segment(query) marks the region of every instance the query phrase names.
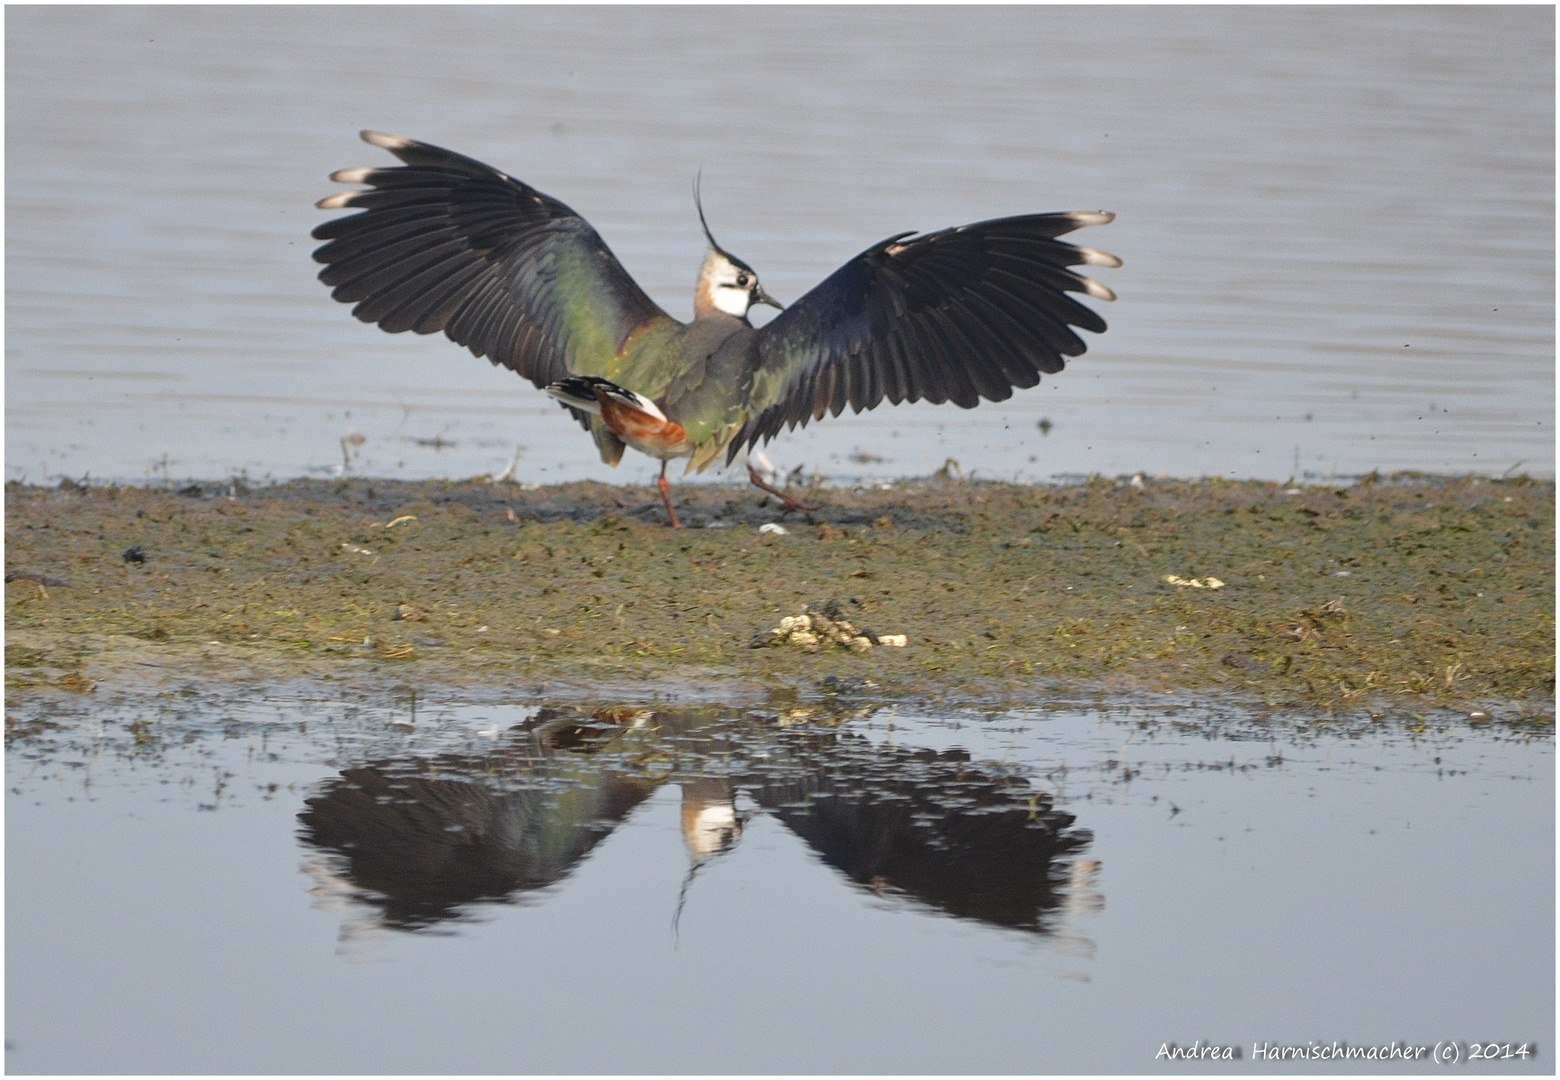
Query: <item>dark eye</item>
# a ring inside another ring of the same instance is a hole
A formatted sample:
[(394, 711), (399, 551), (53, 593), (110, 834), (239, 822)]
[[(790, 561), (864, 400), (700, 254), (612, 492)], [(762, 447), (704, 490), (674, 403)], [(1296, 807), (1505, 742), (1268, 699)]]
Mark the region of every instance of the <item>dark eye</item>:
[(737, 281), (737, 285), (740, 287), (746, 287), (750, 284), (748, 274), (739, 274)]

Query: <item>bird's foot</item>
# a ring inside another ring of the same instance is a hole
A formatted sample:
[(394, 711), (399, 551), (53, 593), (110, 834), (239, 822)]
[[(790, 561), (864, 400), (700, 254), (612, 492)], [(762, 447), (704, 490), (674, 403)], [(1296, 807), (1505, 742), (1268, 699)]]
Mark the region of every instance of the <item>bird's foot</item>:
[(803, 503), (765, 482), (751, 464), (748, 469), (751, 482), (762, 490), (779, 498), (788, 509), (807, 511), (814, 511), (818, 509), (818, 505), (811, 505)]
[(658, 481), (658, 486), (670, 519), (671, 528), (677, 529), (681, 528), (680, 524), (672, 504), (669, 493), (670, 489), (670, 484), (663, 474)]

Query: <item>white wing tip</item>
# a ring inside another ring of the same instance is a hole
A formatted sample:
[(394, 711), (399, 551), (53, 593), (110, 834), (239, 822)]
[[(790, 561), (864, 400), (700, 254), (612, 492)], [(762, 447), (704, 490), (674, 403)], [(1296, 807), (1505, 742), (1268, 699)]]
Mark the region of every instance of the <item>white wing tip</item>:
[[(1077, 250), (1082, 265), (1087, 265), (1114, 268), (1119, 268), (1122, 264), (1121, 260), (1115, 256), (1095, 249), (1079, 246)], [(360, 180), (350, 182), (364, 182)]]
[(1115, 219), (1115, 213), (1101, 210), (1092, 212), (1071, 212), (1064, 215), (1074, 222), (1077, 227), (1082, 227), (1107, 224)]
[(1080, 280), (1085, 292), (1091, 297), (1105, 301), (1113, 301), (1117, 298), (1113, 291), (1096, 280), (1084, 277)]
[(340, 209), (350, 206), (352, 198), (360, 192), (342, 192), (323, 198), (316, 203), (316, 208), (323, 210), (333, 210)]
[(374, 170), (366, 167), (358, 167), (338, 170), (330, 174), (330, 179), (335, 182), (348, 183), (365, 183)]
[(405, 137), (368, 130), (364, 130), (359, 133), (362, 140), (372, 145), (392, 151), (409, 147), (414, 144), (412, 140)]

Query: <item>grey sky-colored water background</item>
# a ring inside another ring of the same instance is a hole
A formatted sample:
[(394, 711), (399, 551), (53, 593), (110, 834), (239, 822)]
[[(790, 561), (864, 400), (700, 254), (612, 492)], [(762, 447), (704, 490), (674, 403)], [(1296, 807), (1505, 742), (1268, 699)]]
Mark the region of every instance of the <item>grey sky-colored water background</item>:
[[(687, 318), (702, 244), (689, 189), (700, 166), (712, 229), (788, 303), (881, 237), (1022, 212), (1107, 208), (1119, 219), (1080, 238), (1124, 258), (1125, 267), (1100, 273), (1121, 299), (1101, 306), (1111, 325), (1066, 371), (1000, 405), (884, 408), (786, 434), (768, 452), (777, 464), (841, 478), (927, 475), (952, 457), (979, 476), (1027, 480), (1088, 473), (1286, 479), (1404, 470), (1553, 475), (1553, 11), (1549, 8), (735, 8), (13, 7), (7, 10), (7, 478), (122, 480), (358, 474), (414, 477), (498, 474), (519, 450), (517, 480), (648, 479), (652, 463), (633, 454), (615, 473), (538, 390), (443, 339), (384, 335), (329, 299), (309, 255), (330, 170), (391, 160), (355, 138), (361, 127), (406, 134), (483, 159), (564, 200), (590, 220), (644, 288), (672, 314)], [(341, 437), (354, 431), (366, 439), (344, 463)]]

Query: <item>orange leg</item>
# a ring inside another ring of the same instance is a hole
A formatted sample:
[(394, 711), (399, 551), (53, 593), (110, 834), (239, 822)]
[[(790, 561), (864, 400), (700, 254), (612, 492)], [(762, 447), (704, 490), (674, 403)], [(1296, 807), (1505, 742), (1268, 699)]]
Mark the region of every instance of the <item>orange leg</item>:
[(748, 467), (751, 482), (761, 489), (777, 497), (790, 509), (809, 511), (817, 510), (818, 506), (803, 503), (763, 481), (751, 464)]
[(670, 519), (671, 527), (677, 530), (681, 527), (671, 501), (669, 493), (670, 485), (665, 476), (668, 461), (664, 459), (658, 482), (659, 488)]

